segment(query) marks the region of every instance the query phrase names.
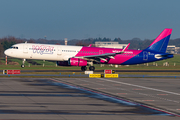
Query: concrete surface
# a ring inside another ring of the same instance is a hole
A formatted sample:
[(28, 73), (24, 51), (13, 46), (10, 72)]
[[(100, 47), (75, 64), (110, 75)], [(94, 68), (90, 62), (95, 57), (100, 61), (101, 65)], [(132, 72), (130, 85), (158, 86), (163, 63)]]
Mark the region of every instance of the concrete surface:
[[(7, 119), (11, 120), (18, 119), (35, 120), (39, 119), (46, 120), (109, 120), (138, 120), (142, 119), (151, 120), (166, 120), (179, 119), (178, 114), (180, 112), (179, 97), (180, 93), (179, 88), (179, 79), (166, 79), (144, 78), (125, 78), (111, 79), (97, 78), (93, 79), (87, 78), (43, 78), (0, 78), (0, 119)], [(101, 91), (110, 95), (115, 96), (119, 96), (119, 98), (123, 98), (142, 103), (167, 110), (167, 114), (166, 112), (144, 107), (141, 105), (124, 102), (118, 99), (115, 99), (110, 96), (105, 96), (101, 94)], [(177, 115), (169, 114), (169, 112), (175, 113)], [(81, 86), (81, 89), (75, 86)], [(92, 91), (87, 90), (89, 87)]]

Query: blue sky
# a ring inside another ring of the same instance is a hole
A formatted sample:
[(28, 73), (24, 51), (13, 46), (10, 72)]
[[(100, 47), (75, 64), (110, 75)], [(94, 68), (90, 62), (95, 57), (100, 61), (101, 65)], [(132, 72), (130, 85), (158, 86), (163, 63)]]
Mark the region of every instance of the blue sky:
[(0, 37), (13, 36), (27, 39), (31, 38), (35, 39), (42, 38), (46, 35), (48, 39), (62, 39), (66, 38), (71, 39), (83, 39), (90, 38), (105, 37), (113, 39), (118, 37), (124, 40), (133, 38), (137, 37), (143, 40), (146, 39), (153, 39), (157, 37), (164, 28), (173, 28), (171, 39), (180, 38), (180, 10), (179, 6), (180, 4), (180, 0), (114, 0), (0, 0)]

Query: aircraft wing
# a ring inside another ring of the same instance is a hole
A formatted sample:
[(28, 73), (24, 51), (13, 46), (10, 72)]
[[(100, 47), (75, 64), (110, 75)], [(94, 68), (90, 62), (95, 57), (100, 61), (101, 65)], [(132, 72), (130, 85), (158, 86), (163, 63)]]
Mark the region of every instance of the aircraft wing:
[(120, 54), (124, 53), (124, 50), (125, 52), (128, 48), (130, 44), (130, 42), (121, 52), (113, 53), (109, 53), (96, 55), (82, 56), (78, 56), (73, 58), (78, 58), (83, 59), (89, 61), (94, 61), (100, 63), (100, 60), (102, 60), (106, 62), (108, 61), (105, 59), (113, 58), (111, 59), (115, 59), (114, 56), (118, 55), (116, 54)]

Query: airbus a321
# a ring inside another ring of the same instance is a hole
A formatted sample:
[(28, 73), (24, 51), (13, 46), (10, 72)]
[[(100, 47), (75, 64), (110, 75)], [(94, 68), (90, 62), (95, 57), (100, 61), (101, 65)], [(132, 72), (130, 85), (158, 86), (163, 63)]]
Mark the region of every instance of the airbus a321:
[(16, 58), (20, 58), (23, 59), (23, 63), (20, 67), (25, 67), (24, 63), (26, 59), (46, 60), (57, 61), (57, 65), (62, 66), (81, 66), (81, 71), (86, 71), (87, 69), (86, 65), (87, 66), (89, 66), (89, 70), (94, 71), (95, 69), (96, 68), (92, 65), (95, 64), (106, 64), (125, 65), (129, 65), (145, 63), (150, 62), (157, 61), (169, 58), (172, 58), (173, 56), (172, 54), (166, 53), (167, 46), (171, 35), (172, 29), (167, 28), (162, 31), (162, 32), (146, 49), (142, 50), (132, 50), (128, 49), (128, 48), (130, 44), (128, 44), (124, 49), (106, 48), (94, 47), (88, 46), (90, 47), (75, 46), (57, 45), (45, 44), (23, 43), (16, 44), (9, 48), (10, 49), (5, 50), (5, 55)]

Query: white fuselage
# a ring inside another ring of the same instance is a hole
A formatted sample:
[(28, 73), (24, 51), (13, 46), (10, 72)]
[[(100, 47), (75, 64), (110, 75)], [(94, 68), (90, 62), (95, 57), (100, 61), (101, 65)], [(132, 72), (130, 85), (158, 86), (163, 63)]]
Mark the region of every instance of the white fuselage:
[(80, 51), (82, 47), (80, 46), (70, 46), (60, 45), (42, 44), (24, 43), (19, 43), (14, 45), (10, 48), (5, 51), (4, 53), (8, 56), (17, 58), (28, 59), (46, 60), (61, 61), (65, 61), (72, 57), (73, 57)]

